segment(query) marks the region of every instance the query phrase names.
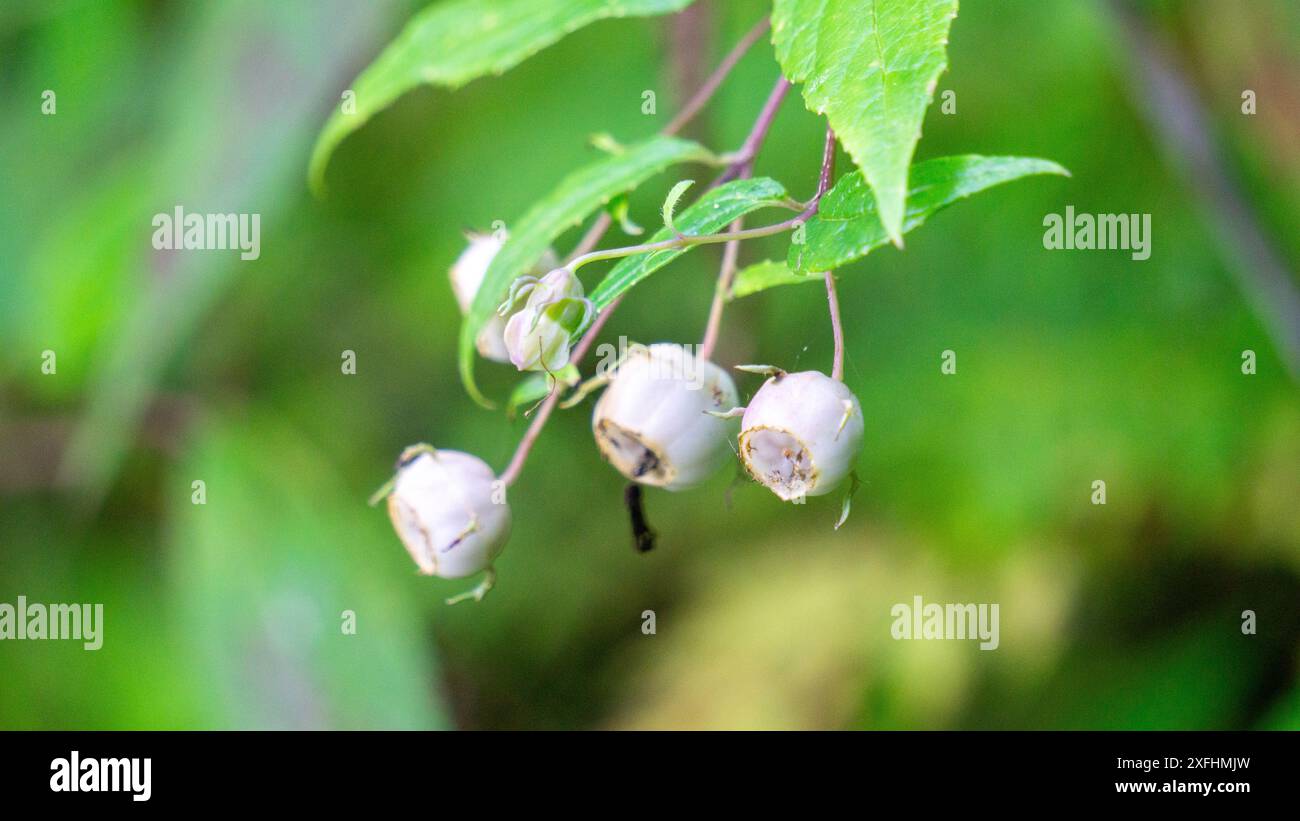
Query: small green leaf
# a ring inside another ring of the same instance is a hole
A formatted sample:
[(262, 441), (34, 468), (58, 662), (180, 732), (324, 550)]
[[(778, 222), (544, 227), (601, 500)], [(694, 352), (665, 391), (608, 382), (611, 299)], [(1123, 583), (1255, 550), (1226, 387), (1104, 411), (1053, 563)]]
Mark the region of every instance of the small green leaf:
[[(817, 272), (836, 269), (863, 256), (890, 240), (877, 212), (876, 203), (860, 171), (843, 176), (823, 198), (818, 212), (805, 226), (804, 243), (791, 245), (787, 261), (791, 270), (802, 272)], [(1033, 158), (963, 155), (938, 158), (918, 163), (911, 168), (910, 187), (902, 229), (905, 233), (923, 224), (932, 214), (953, 203), (980, 191), (1026, 176), (1042, 174), (1069, 175), (1068, 171), (1054, 162)]]
[(519, 382), (510, 395), (507, 406), (507, 415), (512, 418), (517, 415), (519, 409), (532, 405), (544, 399), (554, 390), (565, 390), (580, 382), (581, 376), (576, 366), (571, 363), (553, 374), (539, 372), (530, 374)]
[(336, 107), (317, 139), (310, 161), (309, 178), (312, 188), (319, 193), (323, 188), (324, 171), (333, 150), (343, 139), (407, 91), (424, 84), (456, 89), (479, 77), (500, 74), (580, 28), (603, 18), (658, 15), (680, 11), (694, 0), (456, 0), (432, 4), (414, 16), (394, 41), (350, 85), (352, 108)]
[[(736, 219), (760, 208), (784, 206), (786, 193), (783, 187), (773, 179), (760, 177), (732, 181), (707, 192), (675, 218), (677, 229), (687, 236), (698, 236), (718, 233)], [(591, 293), (590, 298), (598, 311), (606, 308), (616, 299), (655, 271), (674, 260), (693, 246), (687, 246), (639, 254), (622, 259), (606, 276)], [(675, 234), (666, 226), (649, 239), (651, 243), (673, 239)]]
[(816, 282), (820, 280), (805, 273), (799, 273), (791, 270), (784, 261), (765, 260), (749, 265), (737, 272), (728, 299), (733, 300), (777, 286)]
[(618, 222), (622, 231), (627, 235), (638, 236), (644, 233), (644, 228), (633, 221), (630, 216), (630, 206), (628, 194), (623, 194), (614, 198), (606, 208), (607, 212), (614, 221)]
[(806, 106), (816, 114), (824, 114), (845, 149), (864, 174), (873, 191), (887, 236), (900, 247), (908, 169), (937, 80), (946, 67), (946, 49), (951, 21), (957, 15), (957, 0), (775, 0), (772, 19), (775, 54), (787, 79), (802, 84)]
[(693, 184), (695, 180), (682, 180), (672, 187), (663, 204), (662, 211), (664, 225), (673, 234), (679, 234), (673, 223), (673, 216), (676, 205), (681, 197)]
[(475, 400), (486, 407), (493, 406), (478, 390), (473, 377), (476, 353), (475, 339), (483, 325), (498, 307), (515, 279), (529, 270), (557, 237), (608, 203), (610, 199), (634, 188), (646, 179), (676, 163), (712, 160), (712, 155), (696, 143), (672, 137), (656, 137), (627, 147), (620, 154), (601, 157), (565, 177), (552, 192), (538, 202), (522, 217), (511, 225), (508, 239), (493, 259), (461, 327), (459, 358), (460, 373), (466, 389)]

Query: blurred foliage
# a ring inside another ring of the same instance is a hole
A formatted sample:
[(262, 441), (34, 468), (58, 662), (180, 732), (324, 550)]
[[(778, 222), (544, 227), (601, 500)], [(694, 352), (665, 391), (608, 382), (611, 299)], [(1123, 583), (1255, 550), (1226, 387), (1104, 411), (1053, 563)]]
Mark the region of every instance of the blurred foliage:
[[(97, 653), (70, 642), (0, 642), (0, 727), (1300, 727), (1300, 395), (1129, 99), (1123, 47), (1102, 4), (1023, 1), (963, 4), (938, 92), (956, 91), (956, 115), (930, 108), (916, 158), (972, 153), (1052, 157), (1074, 174), (999, 188), (945, 211), (908, 236), (905, 253), (884, 247), (842, 272), (848, 381), (863, 403), (868, 438), (852, 520), (836, 533), (837, 498), (790, 507), (726, 474), (690, 494), (646, 494), (660, 546), (647, 556), (632, 552), (619, 477), (598, 459), (584, 406), (553, 418), (511, 496), (516, 521), (495, 592), (480, 605), (441, 605), (466, 584), (417, 577), (382, 512), (364, 506), (404, 445), (423, 440), (473, 452), (502, 468), (528, 420), (476, 408), (456, 380), (457, 309), (444, 275), (469, 229), (515, 218), (596, 153), (586, 138), (601, 131), (629, 143), (661, 129), (689, 91), (671, 85), (685, 61), (706, 72), (767, 8), (760, 0), (697, 4), (692, 19), (705, 48), (678, 50), (676, 20), (607, 20), (582, 29), (503, 76), (405, 95), (337, 148), (323, 201), (310, 197), (303, 178), (312, 142), (344, 88), (424, 2), (65, 2), (0, 5), (0, 600), (104, 602), (106, 639)], [(1293, 3), (1198, 0), (1145, 4), (1201, 92), (1256, 211), (1294, 265), (1300, 246), (1291, 217), (1300, 210), (1300, 17)], [(825, 368), (832, 352), (821, 288), (783, 288), (729, 305), (718, 361)], [(637, 288), (604, 333), (607, 339), (696, 341), (708, 310), (719, 250), (692, 252)], [(150, 218), (181, 202), (188, 210), (262, 213), (262, 257), (246, 263), (228, 252), (152, 252)], [(891, 641), (889, 607), (920, 593), (929, 601), (1000, 602), (1002, 644)], [(1080, 212), (1152, 213), (1153, 256), (1043, 250), (1042, 218), (1071, 204)], [(688, 135), (719, 151), (739, 146), (777, 73), (770, 46), (759, 43)], [(805, 198), (814, 190), (823, 127), (794, 100), (787, 101), (755, 169)], [(660, 174), (630, 198), (632, 219), (650, 227), (674, 176)], [(503, 398), (518, 380), (507, 368), (480, 365), (485, 391)], [(782, 258), (780, 240), (746, 244), (741, 263)], [(1243, 88), (1258, 92), (1259, 114), (1239, 114)], [(1108, 482), (1107, 505), (1089, 504), (1092, 480)], [(40, 115), (42, 90), (57, 90), (57, 115)], [(357, 375), (340, 374), (340, 351), (357, 351)], [(940, 375), (942, 350), (957, 351), (958, 374)], [(1258, 613), (1258, 635), (1240, 634), (1244, 609)], [(1245, 348), (1258, 352), (1258, 375), (1240, 373)], [(357, 636), (340, 633), (342, 610), (357, 612)], [(57, 375), (40, 373), (43, 350), (57, 351)], [(207, 505), (190, 504), (193, 480), (206, 482)], [(658, 92), (657, 114), (640, 113), (644, 90)], [(645, 609), (657, 611), (657, 635), (640, 632)]]

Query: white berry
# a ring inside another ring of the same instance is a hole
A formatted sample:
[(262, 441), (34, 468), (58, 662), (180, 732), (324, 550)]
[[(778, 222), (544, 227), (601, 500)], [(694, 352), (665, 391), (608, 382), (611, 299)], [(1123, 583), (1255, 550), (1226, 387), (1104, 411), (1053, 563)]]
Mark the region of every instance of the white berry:
[(864, 425), (858, 398), (841, 382), (815, 370), (795, 373), (780, 373), (769, 378), (754, 396), (744, 412), (739, 441), (741, 459), (751, 476), (785, 501), (828, 493), (851, 472), (862, 447)]
[(613, 378), (596, 405), (592, 421), (594, 436), (603, 456), (625, 477), (643, 484), (677, 490), (699, 483), (717, 470), (731, 453), (729, 421), (709, 414), (728, 410), (737, 403), (736, 389), (728, 373), (711, 362), (698, 359), (680, 345), (660, 343), (648, 347), (636, 345), (616, 368)]
[(465, 577), (491, 568), (492, 563), (505, 546), (511, 526), (511, 517), (504, 493), (490, 467), (477, 457), (459, 451), (435, 450), (427, 446), (414, 446), (403, 453), (388, 501), (388, 510), (396, 532), (422, 574), (451, 579)]

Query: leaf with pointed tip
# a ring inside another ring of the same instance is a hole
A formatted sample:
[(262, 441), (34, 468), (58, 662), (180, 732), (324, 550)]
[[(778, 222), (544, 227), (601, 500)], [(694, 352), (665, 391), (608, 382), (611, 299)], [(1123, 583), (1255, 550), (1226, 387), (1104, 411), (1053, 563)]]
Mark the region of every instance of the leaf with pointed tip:
[[(836, 269), (864, 256), (889, 240), (876, 209), (876, 203), (860, 171), (843, 176), (822, 199), (818, 213), (805, 225), (804, 242), (790, 246), (787, 264), (795, 272), (817, 272)], [(902, 230), (908, 232), (924, 223), (931, 215), (955, 202), (992, 187), (1026, 176), (1042, 174), (1070, 175), (1065, 168), (1047, 159), (961, 155), (938, 158), (918, 163), (911, 168), (910, 186)]]
[(309, 166), (309, 182), (316, 193), (322, 192), (325, 167), (334, 149), (342, 140), (407, 91), (424, 84), (456, 89), (479, 77), (501, 74), (567, 35), (597, 20), (614, 17), (651, 16), (680, 11), (694, 0), (453, 0), (432, 4), (414, 16), (395, 40), (351, 84), (355, 109), (348, 114), (337, 106), (316, 140)]
[[(707, 192), (677, 216), (674, 222), (678, 231), (687, 236), (700, 236), (718, 233), (736, 219), (760, 208), (786, 206), (786, 192), (779, 183), (769, 178), (760, 177), (732, 181)], [(638, 254), (624, 258), (613, 268), (591, 293), (590, 297), (597, 311), (603, 310), (628, 290), (693, 247), (686, 246)], [(675, 235), (669, 228), (662, 228), (650, 240), (650, 244), (673, 239)]]
[(491, 262), (468, 313), (462, 323), (458, 361), (463, 384), (474, 400), (487, 407), (493, 407), (477, 388), (473, 375), (476, 355), (475, 340), (481, 328), (498, 308), (513, 281), (531, 268), (558, 236), (607, 204), (612, 198), (631, 190), (650, 177), (676, 163), (712, 161), (712, 155), (697, 143), (672, 137), (656, 137), (628, 146), (620, 153), (602, 156), (565, 177), (558, 186), (509, 227), (509, 237)]
[(773, 40), (777, 58), (787, 79), (802, 84), (805, 103), (812, 112), (826, 116), (839, 141), (863, 173), (873, 191), (887, 236), (899, 247), (901, 242), (908, 169), (937, 80), (946, 67), (946, 47), (951, 22), (957, 12), (957, 0), (775, 0), (772, 18)]

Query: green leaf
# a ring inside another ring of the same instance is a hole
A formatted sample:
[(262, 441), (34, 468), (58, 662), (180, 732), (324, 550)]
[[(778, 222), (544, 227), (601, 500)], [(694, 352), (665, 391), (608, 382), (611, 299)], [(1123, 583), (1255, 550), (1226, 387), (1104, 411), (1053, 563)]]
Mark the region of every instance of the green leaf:
[[(684, 235), (695, 236), (718, 233), (736, 219), (757, 209), (785, 205), (786, 192), (779, 183), (768, 177), (732, 181), (707, 192), (675, 219), (676, 228)], [(639, 254), (622, 259), (606, 276), (591, 293), (590, 297), (597, 311), (603, 310), (629, 289), (694, 246), (686, 246)], [(648, 241), (654, 243), (671, 239), (675, 236), (669, 228), (663, 228)]]
[(677, 12), (694, 0), (547, 0), (451, 0), (431, 5), (414, 16), (399, 35), (350, 85), (355, 110), (345, 114), (342, 105), (336, 108), (319, 135), (310, 159), (309, 182), (316, 193), (323, 191), (324, 170), (333, 151), (343, 139), (407, 91), (424, 84), (456, 89), (479, 77), (492, 74), (499, 75), (566, 35), (598, 20), (613, 17), (648, 16)]
[(477, 388), (473, 375), (476, 353), (475, 340), (479, 331), (499, 306), (511, 283), (535, 264), (555, 238), (609, 202), (613, 197), (631, 190), (651, 176), (676, 163), (712, 160), (712, 154), (694, 142), (670, 137), (656, 137), (627, 147), (619, 154), (601, 157), (565, 177), (553, 191), (537, 203), (522, 217), (510, 226), (509, 237), (490, 265), (473, 303), (461, 327), (459, 365), (463, 384), (474, 399), (486, 407), (493, 406)]
[[(861, 172), (853, 172), (841, 178), (823, 198), (818, 212), (805, 226), (804, 243), (791, 245), (787, 262), (792, 271), (817, 272), (835, 269), (864, 256), (872, 250), (888, 242), (888, 235), (877, 213), (876, 205)], [(1026, 176), (1042, 174), (1069, 175), (1068, 171), (1052, 161), (1032, 158), (961, 155), (933, 159), (913, 165), (902, 231), (908, 232), (924, 223), (929, 216), (949, 205), (980, 191)]]
[(662, 207), (662, 213), (664, 225), (669, 231), (675, 234), (679, 232), (673, 224), (673, 217), (677, 202), (686, 191), (693, 184), (695, 180), (683, 180), (674, 185), (667, 196)]
[(735, 300), (773, 287), (821, 281), (815, 277), (792, 271), (784, 261), (765, 260), (745, 267), (737, 272), (728, 299)]
[(605, 210), (613, 220), (618, 223), (622, 231), (627, 235), (636, 236), (644, 234), (644, 228), (633, 221), (630, 216), (630, 200), (626, 193), (613, 198)]
[(946, 67), (946, 47), (951, 22), (957, 12), (957, 0), (774, 0), (773, 40), (778, 60), (787, 79), (803, 86), (804, 102), (813, 113), (825, 114), (840, 142), (864, 174), (875, 195), (882, 221), (890, 240), (900, 247), (908, 169), (938, 77)]
[(510, 395), (507, 406), (507, 415), (513, 418), (520, 409), (534, 404), (544, 399), (554, 390), (563, 391), (575, 385), (582, 379), (576, 366), (571, 363), (553, 374), (543, 372), (531, 373), (517, 384)]

